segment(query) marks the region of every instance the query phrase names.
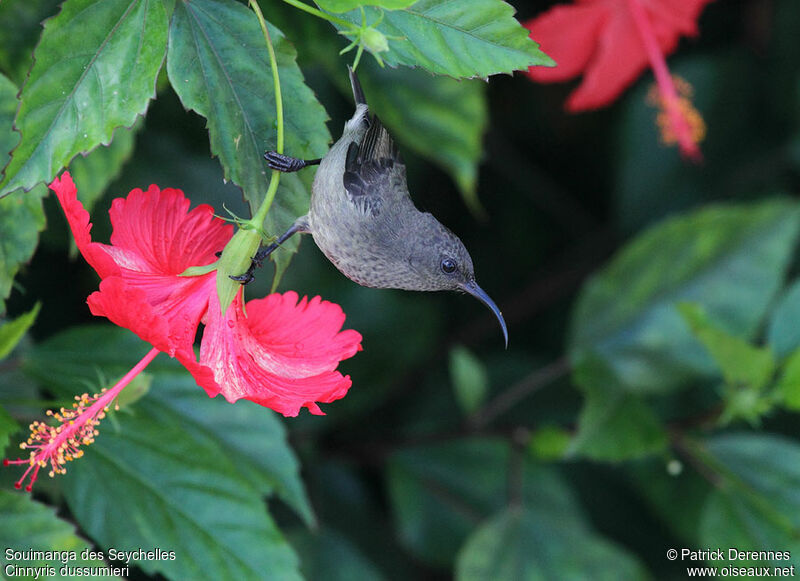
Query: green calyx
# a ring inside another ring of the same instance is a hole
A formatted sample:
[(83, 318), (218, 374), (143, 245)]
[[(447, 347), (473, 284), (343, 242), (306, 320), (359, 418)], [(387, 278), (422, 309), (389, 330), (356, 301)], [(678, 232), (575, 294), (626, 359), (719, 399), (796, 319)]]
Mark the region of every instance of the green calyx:
[(262, 239), (260, 234), (256, 229), (242, 229), (237, 231), (225, 247), (219, 260), (216, 264), (217, 270), (217, 291), (223, 315), (242, 286), (241, 282), (231, 279), (230, 276), (239, 276), (247, 271), (255, 254), (258, 249)]

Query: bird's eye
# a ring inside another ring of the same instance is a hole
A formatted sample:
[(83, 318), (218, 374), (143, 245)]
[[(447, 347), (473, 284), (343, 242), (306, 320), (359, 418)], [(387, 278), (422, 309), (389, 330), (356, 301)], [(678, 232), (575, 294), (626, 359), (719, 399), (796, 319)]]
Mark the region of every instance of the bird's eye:
[(456, 271), (457, 267), (456, 262), (452, 259), (448, 258), (444, 258), (441, 262), (441, 267), (442, 271), (446, 274), (451, 274)]

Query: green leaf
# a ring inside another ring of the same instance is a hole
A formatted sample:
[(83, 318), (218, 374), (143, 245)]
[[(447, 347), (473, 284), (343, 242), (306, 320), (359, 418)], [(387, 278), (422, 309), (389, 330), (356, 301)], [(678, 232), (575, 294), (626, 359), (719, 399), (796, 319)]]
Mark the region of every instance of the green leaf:
[[(39, 232), (44, 228), (45, 222), (41, 199), (47, 192), (47, 188), (42, 187), (36, 189), (26, 196), (19, 195), (0, 198), (0, 314), (5, 313), (5, 299), (9, 296), (14, 279), (21, 265), (30, 260), (38, 244)], [(20, 137), (11, 129), (18, 104), (16, 97), (17, 87), (5, 77), (0, 74), (0, 164), (4, 164), (6, 160), (4, 152), (10, 152), (18, 142)]]
[[(420, 0), (408, 8), (386, 12), (377, 29), (390, 39), (388, 51), (379, 54), (391, 68), (400, 65), (424, 68), (433, 73), (459, 78), (486, 77), (493, 74), (510, 73), (537, 65), (554, 66), (554, 62), (529, 37), (530, 33), (514, 17), (514, 8), (501, 0), (466, 0), (455, 2), (448, 0)], [(367, 23), (374, 24), (380, 16), (379, 9), (366, 7)], [(353, 11), (342, 16), (357, 26), (361, 25), (361, 11)]]
[(78, 153), (86, 153), (100, 144), (110, 143), (114, 129), (121, 126), (130, 127), (145, 110), (155, 91), (155, 82), (165, 54), (167, 35), (167, 15), (162, 0), (71, 0), (63, 4), (60, 14), (48, 21), (35, 54), (35, 62), (22, 93), (15, 126), (22, 136), (0, 186), (0, 195), (22, 188), (26, 190), (43, 181), (47, 182)]
[(756, 347), (739, 337), (734, 336), (719, 328), (712, 322), (703, 308), (695, 303), (683, 303), (678, 305), (678, 309), (690, 327), (694, 335), (705, 347), (719, 366), (726, 382), (730, 385), (743, 385), (752, 387), (756, 391), (761, 390), (772, 378), (776, 364), (770, 349)]
[[(153, 376), (146, 372), (141, 372), (136, 377), (131, 380), (125, 388), (113, 401), (113, 405), (122, 410), (134, 406), (136, 402), (149, 393), (153, 380)], [(113, 382), (116, 383), (118, 379)]]
[[(139, 339), (134, 334), (112, 325), (97, 325), (74, 327), (55, 335), (36, 345), (24, 355), (22, 366), (25, 373), (61, 397), (69, 398), (78, 393), (97, 391), (110, 385), (113, 380), (126, 374), (135, 363), (148, 352), (150, 346)], [(151, 374), (157, 371), (175, 371), (174, 363), (165, 357), (158, 357), (146, 369)]]
[[(11, 578), (34, 579), (33, 575), (15, 574), (6, 567), (45, 567), (36, 579), (58, 579), (71, 578), (73, 575), (60, 575), (59, 571), (63, 566), (76, 567), (103, 567), (107, 565), (100, 560), (83, 558), (82, 553), (89, 557), (90, 545), (76, 535), (74, 526), (58, 518), (54, 509), (32, 500), (30, 495), (0, 489), (0, 544), (3, 548), (0, 558), (3, 572)], [(18, 560), (8, 558), (7, 549), (23, 553), (31, 551), (65, 551), (68, 560), (56, 559), (48, 560), (23, 558)], [(110, 579), (108, 575), (80, 576), (87, 579)], [(52, 573), (47, 568), (51, 567), (55, 569)], [(71, 559), (73, 551), (76, 558)]]
[[(232, 405), (219, 398), (211, 400), (180, 365), (163, 355), (146, 368), (153, 384), (147, 395), (100, 426), (98, 439), (59, 481), (64, 484), (67, 501), (80, 524), (101, 546), (118, 548), (155, 547), (176, 551), (176, 560), (138, 562), (144, 570), (175, 577), (258, 578), (258, 571), (271, 570), (276, 577), (297, 578), (297, 560), (266, 511), (262, 495), (276, 491), (299, 511), (309, 510), (297, 472), (297, 462), (286, 443), (284, 432), (271, 411), (255, 406)], [(116, 378), (129, 369), (149, 347), (126, 330), (104, 326), (72, 328), (36, 346), (26, 359), (24, 368), (58, 394), (87, 390), (87, 384), (98, 384), (98, 378)], [(131, 515), (140, 514), (142, 505), (148, 507), (148, 520), (105, 518), (116, 511)]]
[[(714, 200), (748, 199), (775, 191), (770, 184), (785, 184), (779, 169), (770, 167), (771, 151), (785, 147), (784, 136), (763, 130), (765, 124), (784, 123), (788, 112), (777, 103), (783, 100), (780, 91), (753, 93), (750, 78), (764, 70), (760, 58), (744, 47), (731, 44), (724, 49), (702, 53), (698, 51), (689, 56), (684, 54), (670, 62), (670, 72), (691, 84), (693, 104), (702, 116), (708, 128), (706, 139), (699, 145), (705, 159), (703, 164), (689, 164), (682, 158), (677, 147), (665, 147), (661, 140), (656, 119), (658, 112), (646, 97), (652, 85), (652, 76), (648, 74), (621, 98), (615, 143), (620, 145), (608, 155), (617, 166), (613, 193), (618, 221), (625, 232), (632, 233), (657, 220), (691, 210)], [(790, 103), (794, 113), (796, 99), (787, 95), (785, 105)], [(730, 97), (723, 103), (717, 97), (720, 93)], [(730, 110), (740, 111), (740, 115), (730, 116)], [(780, 78), (780, 74), (772, 73), (774, 79)], [(772, 59), (783, 60), (773, 54)]]
[(18, 87), (4, 75), (0, 74), (0, 163), (4, 166), (9, 162), (10, 154), (19, 141), (19, 135), (13, 131), (13, 123), (19, 103), (17, 99)]
[(20, 267), (31, 259), (37, 247), (39, 239), (39, 233), (45, 228), (45, 218), (42, 206), (42, 198), (49, 192), (45, 186), (40, 186), (25, 195), (21, 192), (0, 199), (0, 313), (5, 312), (5, 300), (10, 294), (15, 277)]
[(4, 323), (0, 328), (0, 360), (4, 359), (14, 348), (33, 324), (39, 312), (41, 304), (36, 302), (36, 305), (28, 312), (20, 316), (15, 320)]
[(13, 23), (13, 26), (4, 26), (0, 28), (0, 70), (4, 71), (17, 83), (22, 84), (32, 64), (32, 53), (42, 31), (42, 22), (57, 12), (60, 0), (30, 0), (23, 2), (0, 2), (0, 22)]
[(489, 384), (488, 374), (482, 362), (473, 354), (463, 346), (457, 345), (450, 352), (449, 363), (451, 379), (457, 400), (463, 412), (467, 415), (474, 413), (485, 400)]
[(5, 456), (4, 452), (9, 444), (10, 436), (20, 430), (20, 426), (14, 419), (5, 409), (4, 407), (0, 406), (0, 455)]
[(455, 574), (456, 581), (546, 581), (551, 579), (570, 580), (596, 579), (601, 580), (640, 580), (650, 578), (643, 566), (633, 555), (582, 526), (561, 519), (559, 514), (550, 507), (539, 505), (534, 508), (511, 507), (499, 513), (473, 533), (459, 553)]
[[(242, 474), (253, 486), (266, 495), (274, 491), (311, 525), (315, 519), (300, 478), (298, 462), (288, 443), (282, 421), (270, 410), (243, 400), (234, 405), (220, 405), (222, 401), (210, 399), (181, 366), (165, 357), (159, 357), (148, 366), (147, 371), (155, 385), (148, 390), (147, 398), (181, 415), (180, 424), (213, 436)], [(28, 354), (24, 363), (24, 370), (50, 389), (65, 396), (89, 389), (99, 389), (98, 378), (119, 378), (147, 351), (147, 346), (131, 333), (109, 326), (87, 326), (74, 328), (58, 334), (39, 344)], [(170, 378), (167, 388), (157, 385), (166, 378)]]
[(625, 390), (641, 393), (673, 390), (696, 378), (714, 375), (714, 366), (708, 355), (697, 349), (697, 344), (675, 306), (680, 301), (693, 301), (702, 305), (714, 321), (731, 333), (748, 338), (756, 331), (784, 276), (798, 233), (798, 209), (795, 203), (784, 200), (772, 200), (748, 205), (718, 205), (666, 221), (644, 232), (620, 251), (609, 264), (585, 285), (574, 308), (571, 334), (568, 350), (576, 372), (593, 360), (599, 359), (609, 367), (616, 382)]
[[(461, 544), (478, 524), (509, 503), (510, 451), (508, 443), (500, 440), (472, 438), (430, 446), (403, 449), (391, 455), (388, 469), (389, 491), (401, 541), (419, 558), (436, 565), (447, 566), (451, 564)], [(581, 516), (567, 488), (553, 472), (526, 460), (521, 471), (521, 497), (524, 502), (550, 504), (560, 513), (564, 522), (577, 521)]]
[[(385, 495), (376, 490), (372, 476), (363, 470), (360, 464), (344, 458), (319, 457), (306, 466), (308, 482), (323, 524), (319, 530), (321, 534), (332, 533), (345, 539), (381, 571), (391, 572), (391, 579), (411, 579), (419, 571), (409, 559), (406, 551), (386, 550), (390, 546), (397, 546), (397, 536), (386, 510)], [(301, 555), (301, 571), (306, 565), (307, 556), (301, 530), (299, 544), (294, 544), (298, 539), (298, 527), (289, 534), (290, 541)], [(335, 526), (335, 531), (330, 528)]]
[(544, 426), (532, 432), (528, 445), (528, 449), (532, 456), (537, 459), (548, 461), (559, 459), (565, 455), (569, 447), (572, 438), (570, 433), (562, 428), (554, 426)]
[[(253, 211), (260, 206), (267, 188), (267, 175), (263, 152), (276, 149), (276, 114), (273, 80), (265, 41), (255, 16), (242, 4), (229, 0), (198, 0), (177, 3), (171, 25), (167, 69), (171, 83), (186, 108), (193, 110), (207, 119), (212, 153), (220, 158), (226, 177), (241, 187)], [(331, 136), (325, 125), (327, 114), (305, 83), (301, 72), (295, 61), (297, 53), (278, 28), (268, 25), (277, 56), (285, 119), (285, 153), (306, 159), (323, 157)], [(281, 185), (265, 225), (268, 235), (279, 235), (300, 215), (308, 210), (311, 174), (306, 172), (281, 175)], [(276, 253), (278, 260), (288, 260), (299, 243), (295, 241)]]
[(185, 427), (192, 423), (197, 430), (212, 435), (225, 450), (227, 455), (253, 486), (265, 494), (276, 493), (303, 518), (310, 527), (316, 521), (299, 473), (299, 464), (287, 441), (286, 431), (281, 420), (273, 411), (243, 399), (234, 405), (220, 405), (224, 402), (209, 399), (188, 375), (182, 374), (181, 378), (174, 378), (167, 389), (152, 390), (151, 398), (182, 415), (181, 423)]
[[(700, 522), (700, 546), (715, 547), (733, 547), (742, 551), (755, 550), (790, 551), (793, 557), (800, 553), (800, 498), (796, 493), (800, 488), (800, 445), (795, 441), (773, 435), (761, 434), (734, 433), (718, 436), (709, 440), (704, 450), (710, 467), (721, 476), (721, 484), (711, 493)], [(715, 561), (715, 565), (745, 566), (749, 559), (739, 559), (734, 561)], [(777, 567), (790, 564), (781, 559), (772, 561)]]
[(800, 348), (797, 348), (787, 359), (777, 384), (777, 391), (781, 396), (786, 407), (793, 410), (800, 410)]
[(118, 177), (124, 164), (132, 155), (135, 143), (135, 136), (141, 124), (137, 123), (132, 129), (120, 128), (114, 133), (112, 142), (107, 146), (98, 147), (85, 156), (77, 156), (69, 164), (69, 170), (75, 182), (79, 199), (90, 214), (96, 202), (102, 195), (110, 183)]
[[(136, 405), (136, 415), (116, 414), (118, 429), (106, 424), (97, 440), (61, 479), (70, 509), (85, 531), (102, 546), (123, 549), (142, 549), (168, 548), (175, 551), (176, 560), (136, 561), (137, 565), (150, 574), (158, 572), (172, 578), (255, 578), (267, 570), (277, 578), (299, 579), (296, 557), (267, 513), (259, 492), (242, 476), (215, 437), (184, 426), (184, 416), (145, 397)], [(116, 519), (107, 517), (113, 514), (140, 515), (143, 507), (147, 507), (147, 518)], [(169, 389), (170, 378), (159, 382), (153, 389)], [(221, 401), (216, 405), (229, 405)]]
[(482, 152), (482, 140), (488, 120), (485, 84), (478, 81), (456, 80), (445, 77), (434, 77), (420, 70), (380, 68), (369, 62), (358, 70), (370, 106), (401, 144), (438, 164), (453, 177), (472, 213), (479, 215), (483, 212), (477, 194), (478, 165)]
[(653, 411), (643, 400), (641, 396), (616, 388), (612, 382), (602, 387), (587, 384), (584, 389), (585, 400), (578, 419), (578, 430), (567, 450), (568, 455), (583, 456), (597, 460), (608, 461), (617, 461), (642, 457), (661, 451), (666, 448), (667, 438), (664, 427)]
[(767, 341), (774, 351), (777, 357), (782, 358), (787, 356), (800, 347), (800, 308), (800, 280), (796, 280), (783, 292), (771, 314), (767, 332)]
[(316, 533), (304, 532), (291, 535), (290, 541), (301, 557), (301, 571), (305, 579), (317, 581), (379, 581), (385, 578), (376, 567), (361, 552), (353, 543), (340, 533), (329, 528), (325, 528)]
[(388, 10), (395, 10), (409, 7), (418, 0), (318, 0), (316, 3), (324, 10), (334, 13), (339, 13), (348, 12), (363, 6), (374, 6), (381, 7)]
[[(779, 525), (764, 517), (757, 507), (741, 498), (714, 491), (707, 500), (699, 525), (699, 530), (702, 546), (715, 547), (726, 547), (722, 554), (722, 558), (713, 560), (713, 564), (718, 567), (728, 566), (747, 567), (770, 565), (778, 566), (789, 565), (783, 558), (783, 551), (796, 555), (800, 545), (793, 537), (797, 533), (788, 533)], [(731, 555), (729, 548), (733, 548), (737, 551), (780, 551), (781, 559), (740, 558), (738, 552)]]
[[(305, 171), (298, 174), (286, 174), (282, 176), (276, 199), (268, 215), (265, 223), (267, 232), (283, 233), (297, 218), (308, 212), (310, 194), (314, 176), (311, 172)], [(276, 290), (282, 276), (301, 243), (301, 236), (295, 235), (285, 242), (274, 252), (269, 256), (275, 265), (275, 275), (272, 286), (272, 292)]]
[(635, 494), (646, 502), (648, 510), (674, 537), (682, 540), (688, 546), (701, 546), (698, 536), (698, 521), (709, 494), (709, 483), (696, 471), (676, 458), (667, 459), (662, 455), (642, 461), (632, 462), (625, 465), (626, 472), (635, 487)]

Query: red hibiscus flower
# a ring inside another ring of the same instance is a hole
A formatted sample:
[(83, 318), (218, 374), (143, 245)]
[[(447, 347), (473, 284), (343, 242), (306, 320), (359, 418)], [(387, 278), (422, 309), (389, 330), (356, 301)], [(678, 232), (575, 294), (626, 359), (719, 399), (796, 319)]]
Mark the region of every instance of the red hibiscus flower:
[(80, 252), (101, 278), (100, 290), (86, 299), (93, 314), (106, 317), (116, 324), (131, 330), (155, 348), (177, 358), (194, 373), (209, 375), (195, 365), (192, 347), (199, 324), (207, 309), (209, 297), (215, 290), (215, 272), (193, 277), (179, 276), (190, 266), (211, 264), (216, 260), (216, 252), (222, 249), (232, 236), (232, 227), (214, 217), (211, 206), (201, 205), (188, 213), (190, 202), (179, 189), (160, 189), (154, 184), (146, 191), (135, 189), (125, 198), (115, 198), (109, 213), (113, 229), (110, 245), (91, 241), (89, 215), (77, 198), (77, 190), (69, 173), (65, 172), (50, 185), (62, 206)]
[[(346, 315), (339, 306), (316, 297), (310, 300), (303, 298), (298, 304), (298, 295), (291, 291), (284, 294), (272, 294), (264, 298), (249, 301), (244, 312), (240, 293), (225, 314), (221, 314), (216, 294), (212, 292), (200, 353), (200, 363), (211, 368), (220, 391), (229, 402), (244, 398), (289, 416), (296, 416), (301, 407), (307, 407), (312, 414), (323, 414), (316, 402), (328, 403), (343, 397), (351, 385), (351, 379), (335, 371), (339, 361), (352, 356), (360, 349), (361, 335), (353, 330), (340, 331)], [(202, 384), (211, 396), (215, 395), (208, 385)]]
[[(213, 209), (205, 204), (189, 211), (189, 201), (180, 190), (151, 187), (146, 191), (134, 190), (125, 199), (114, 199), (110, 213), (113, 229), (110, 245), (91, 241), (89, 215), (77, 199), (76, 188), (68, 172), (51, 184), (63, 208), (80, 252), (101, 277), (100, 290), (89, 296), (88, 303), (93, 314), (106, 317), (118, 325), (129, 329), (154, 347), (121, 381), (97, 396), (80, 396), (75, 408), (52, 414), (61, 424), (54, 427), (35, 421), (31, 435), (22, 448), (31, 450), (29, 458), (4, 463), (29, 465), (18, 486), (29, 476), (29, 491), (41, 467), (51, 466), (50, 475), (65, 472), (64, 463), (81, 456), (80, 446), (93, 442), (96, 426), (120, 391), (162, 350), (180, 361), (212, 398), (220, 393), (230, 402), (245, 398), (289, 416), (295, 416), (303, 406), (315, 414), (323, 414), (316, 402), (328, 403), (345, 396), (352, 382), (336, 370), (339, 362), (360, 350), (361, 335), (353, 330), (340, 331), (346, 317), (339, 306), (317, 298), (299, 300), (296, 293), (275, 294), (249, 302), (244, 310), (241, 288), (223, 315), (217, 294), (216, 269), (194, 276), (182, 275), (190, 267), (210, 265), (232, 237), (232, 228), (213, 216)], [(198, 362), (192, 346), (200, 323), (205, 325)]]
[(540, 82), (566, 81), (583, 73), (583, 81), (567, 100), (566, 109), (573, 112), (595, 109), (609, 105), (649, 66), (653, 68), (658, 88), (657, 102), (664, 112), (658, 123), (665, 141), (678, 143), (684, 155), (695, 160), (701, 159), (697, 144), (704, 134), (704, 125), (689, 101), (689, 91), (684, 83), (675, 84), (669, 74), (664, 56), (674, 51), (681, 36), (694, 36), (698, 34), (696, 22), (701, 11), (710, 0), (577, 0), (574, 4), (556, 6), (525, 24), (541, 47), (558, 63), (555, 68), (533, 67), (527, 72), (531, 78)]

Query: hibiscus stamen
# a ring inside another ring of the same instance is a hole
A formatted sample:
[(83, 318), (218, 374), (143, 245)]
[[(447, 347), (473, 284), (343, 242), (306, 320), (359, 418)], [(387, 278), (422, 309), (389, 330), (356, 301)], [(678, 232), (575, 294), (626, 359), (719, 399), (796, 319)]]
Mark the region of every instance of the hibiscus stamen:
[(678, 143), (681, 153), (693, 162), (702, 162), (702, 155), (697, 144), (705, 137), (705, 124), (699, 113), (690, 102), (691, 89), (685, 81), (678, 82), (683, 87), (680, 92), (668, 69), (665, 58), (656, 39), (652, 25), (640, 0), (627, 0), (628, 7), (643, 44), (656, 80), (658, 96), (655, 100), (661, 109), (657, 121), (664, 142), (668, 144)]
[(97, 426), (106, 415), (113, 401), (126, 386), (146, 367), (160, 351), (152, 349), (113, 387), (91, 396), (85, 393), (76, 397), (71, 409), (62, 408), (57, 412), (47, 410), (47, 415), (52, 417), (58, 424), (50, 425), (44, 422), (35, 421), (30, 425), (31, 433), (27, 441), (19, 445), (21, 449), (30, 450), (29, 459), (4, 460), (2, 465), (29, 465), (23, 475), (15, 484), (15, 488), (21, 489), (25, 480), (30, 479), (25, 491), (31, 491), (41, 469), (50, 466), (49, 477), (66, 473), (66, 463), (82, 457), (84, 453), (80, 447), (92, 444), (98, 434)]
[[(656, 86), (653, 87), (648, 95), (648, 103), (661, 108), (656, 119), (656, 123), (660, 130), (662, 142), (667, 145), (673, 145), (679, 142), (679, 136), (675, 130), (675, 124), (672, 119), (673, 115), (680, 115), (688, 122), (691, 141), (696, 144), (704, 139), (706, 131), (706, 126), (701, 114), (691, 105), (692, 86), (680, 77), (672, 77), (679, 96), (667, 104)], [(679, 110), (674, 113), (670, 108)], [(701, 161), (701, 157), (694, 161)]]

